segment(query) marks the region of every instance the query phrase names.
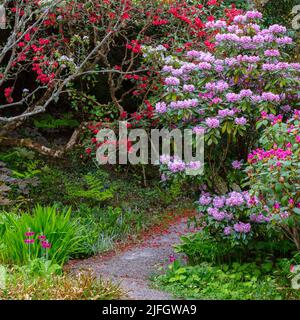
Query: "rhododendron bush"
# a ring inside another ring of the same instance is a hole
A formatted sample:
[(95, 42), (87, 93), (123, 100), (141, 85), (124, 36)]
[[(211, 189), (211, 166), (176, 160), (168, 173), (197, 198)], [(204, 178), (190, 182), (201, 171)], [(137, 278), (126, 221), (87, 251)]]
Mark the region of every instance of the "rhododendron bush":
[(299, 110), (295, 110), (293, 116), (285, 122), (277, 121), (266, 129), (260, 141), (260, 148), (252, 151), (248, 156), (248, 166), (246, 170), (250, 181), (252, 195), (260, 199), (254, 209), (256, 217), (261, 216), (265, 217), (273, 222), (275, 226), (281, 228), (286, 235), (294, 242), (298, 250), (300, 250), (300, 180), (299, 176), (300, 170), (300, 164), (299, 160), (300, 150), (300, 114)]
[[(272, 25), (267, 28), (261, 27), (262, 13), (255, 11), (249, 11), (234, 17), (233, 23), (229, 24), (221, 19), (205, 23), (206, 32), (215, 35), (211, 41), (213, 50), (190, 50), (183, 54), (170, 55), (164, 51), (161, 58), (164, 63), (161, 71), (164, 76), (162, 98), (155, 106), (156, 114), (162, 125), (171, 128), (191, 128), (195, 134), (205, 135), (205, 174), (196, 178), (199, 182), (206, 183), (200, 197), (198, 207), (204, 230), (219, 241), (228, 241), (232, 245), (249, 243), (275, 234), (277, 239), (285, 235), (293, 241), (299, 250), (299, 152), (298, 113), (300, 80), (299, 82), (300, 63), (291, 62), (286, 52), (287, 47), (294, 44), (285, 26)], [(189, 165), (181, 161), (167, 160), (165, 156), (162, 160), (162, 181), (177, 179), (179, 174), (184, 180), (184, 171)], [(225, 190), (236, 190), (224, 194), (218, 187), (219, 176), (223, 177), (226, 184)], [(263, 149), (254, 150), (260, 138)], [(243, 172), (244, 163), (248, 160), (249, 167)], [(241, 191), (241, 187), (247, 187), (248, 191)], [(222, 194), (213, 194), (217, 191)]]
[(235, 165), (241, 160), (246, 160), (248, 153), (255, 144), (266, 123), (257, 121), (268, 113), (275, 116), (279, 113), (287, 114), (296, 107), (299, 93), (299, 78), (300, 64), (288, 62), (284, 49), (294, 41), (287, 34), (287, 29), (279, 25), (273, 25), (266, 29), (260, 28), (261, 13), (254, 11), (250, 11), (242, 15), (236, 15), (233, 24), (228, 25), (223, 19), (206, 22), (206, 32), (216, 34), (212, 43), (215, 49), (211, 52), (195, 50), (191, 50), (182, 55), (164, 55), (165, 66), (161, 69), (164, 76), (163, 99), (156, 104), (156, 113), (162, 124), (168, 127), (191, 128), (197, 134), (205, 133), (206, 149), (206, 176), (211, 187), (220, 175), (226, 177), (231, 169), (233, 160)]
[[(291, 118), (283, 122), (281, 117), (274, 120), (274, 116), (270, 115), (262, 121), (269, 121), (270, 125), (265, 130), (259, 141), (259, 147), (249, 153), (245, 171), (249, 179), (248, 183), (250, 187), (249, 191), (239, 192), (234, 191), (225, 195), (213, 195), (203, 190), (199, 199), (199, 210), (202, 219), (205, 223), (205, 229), (220, 241), (240, 242), (246, 243), (250, 240), (258, 239), (262, 237), (267, 238), (269, 233), (273, 234), (273, 241), (281, 232), (294, 243), (296, 248), (300, 250), (300, 182), (299, 178), (300, 168), (299, 158), (300, 130), (300, 110), (295, 110)], [(279, 233), (274, 237), (274, 231)]]

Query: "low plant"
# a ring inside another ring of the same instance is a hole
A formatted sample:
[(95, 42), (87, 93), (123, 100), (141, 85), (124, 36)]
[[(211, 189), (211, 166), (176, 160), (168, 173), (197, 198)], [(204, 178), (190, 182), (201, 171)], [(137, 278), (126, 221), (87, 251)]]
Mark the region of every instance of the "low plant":
[(84, 238), (79, 236), (81, 228), (76, 220), (71, 218), (71, 209), (64, 209), (58, 210), (56, 206), (48, 207), (44, 207), (37, 205), (31, 212), (22, 214), (2, 212), (0, 218), (2, 232), (0, 239), (1, 248), (0, 257), (1, 261), (7, 264), (16, 264), (20, 265), (25, 264), (30, 260), (45, 256), (54, 263), (61, 265), (65, 263), (72, 255), (78, 254), (81, 250)]
[(66, 274), (60, 275), (53, 273), (46, 277), (36, 274), (32, 275), (16, 269), (12, 269), (8, 273), (5, 289), (0, 289), (0, 299), (5, 300), (103, 300), (120, 299), (123, 295), (123, 293), (119, 287), (109, 282), (98, 279), (89, 271), (84, 271), (74, 275), (70, 275)]
[(81, 235), (86, 239), (83, 244), (83, 250), (86, 255), (97, 254), (112, 249), (116, 241), (124, 240), (129, 234), (138, 234), (143, 227), (143, 219), (144, 215), (141, 213), (126, 209), (109, 207), (105, 208), (90, 208), (86, 205), (82, 205), (74, 212), (74, 216), (78, 217), (81, 225), (83, 226)]
[(157, 286), (171, 292), (175, 297), (188, 299), (223, 300), (271, 300), (284, 299), (286, 293), (280, 290), (272, 270), (273, 266), (271, 262), (266, 262), (260, 266), (253, 263), (240, 264), (236, 263), (229, 265), (214, 266), (208, 263), (202, 263), (196, 266), (184, 266), (177, 260), (168, 266), (169, 267), (166, 273), (155, 278), (156, 287)]
[(174, 246), (176, 252), (187, 256), (189, 264), (199, 264), (205, 262), (213, 263), (217, 265), (236, 262), (241, 263), (247, 263), (255, 261), (258, 263), (262, 263), (266, 258), (274, 262), (279, 258), (288, 258), (293, 252), (293, 246), (287, 239), (278, 237), (278, 235), (274, 233), (268, 235), (268, 236), (260, 234), (260, 237), (255, 238), (247, 242), (247, 245), (238, 242), (228, 241), (230, 239), (223, 238), (219, 238), (210, 233), (209, 231), (204, 229), (202, 231), (189, 234), (181, 237), (181, 242)]
[(111, 187), (104, 184), (102, 180), (91, 174), (88, 174), (83, 177), (82, 181), (76, 183), (69, 181), (66, 184), (66, 190), (67, 196), (71, 199), (83, 199), (88, 200), (94, 202), (101, 202), (113, 198), (113, 191)]

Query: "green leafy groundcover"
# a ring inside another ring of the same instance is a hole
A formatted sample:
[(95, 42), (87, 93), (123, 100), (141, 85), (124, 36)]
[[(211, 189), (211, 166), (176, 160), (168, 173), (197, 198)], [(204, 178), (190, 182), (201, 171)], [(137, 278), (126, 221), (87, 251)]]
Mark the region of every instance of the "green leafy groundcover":
[[(290, 288), (290, 281), (288, 277), (284, 277), (284, 269), (288, 261), (282, 260), (280, 265), (274, 268), (271, 262), (267, 262), (259, 266), (254, 263), (246, 263), (242, 264), (236, 263), (229, 265), (214, 266), (205, 262), (195, 266), (184, 266), (177, 260), (169, 265), (168, 271), (165, 274), (154, 277), (154, 282), (156, 286), (170, 292), (177, 298), (213, 300), (267, 300), (296, 299), (300, 299), (300, 294), (299, 290), (294, 290)], [(278, 277), (280, 273), (281, 277)]]

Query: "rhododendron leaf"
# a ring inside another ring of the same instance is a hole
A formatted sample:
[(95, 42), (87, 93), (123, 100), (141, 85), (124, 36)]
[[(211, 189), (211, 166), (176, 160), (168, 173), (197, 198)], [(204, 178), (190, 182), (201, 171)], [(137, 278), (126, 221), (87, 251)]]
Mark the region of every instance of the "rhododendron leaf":
[(298, 208), (294, 208), (293, 210), (296, 214), (300, 215), (300, 209)]
[(277, 183), (275, 186), (275, 190), (278, 194), (279, 193), (282, 191), (283, 187), (281, 183)]

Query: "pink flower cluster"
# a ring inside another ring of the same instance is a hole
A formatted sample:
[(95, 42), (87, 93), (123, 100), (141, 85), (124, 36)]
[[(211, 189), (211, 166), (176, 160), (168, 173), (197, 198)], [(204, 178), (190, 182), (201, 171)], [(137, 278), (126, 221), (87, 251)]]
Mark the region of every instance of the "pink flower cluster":
[[(216, 40), (218, 43), (223, 42), (228, 42), (235, 43), (239, 45), (244, 49), (257, 49), (260, 45), (265, 43), (269, 44), (286, 45), (292, 43), (292, 38), (285, 36), (281, 37), (281, 35), (286, 33), (287, 31), (286, 27), (279, 25), (273, 25), (266, 29), (260, 30), (260, 26), (253, 22), (252, 20), (257, 19), (261, 19), (262, 15), (260, 12), (255, 11), (251, 11), (243, 15), (239, 15), (234, 18), (234, 21), (236, 24), (228, 26), (226, 30), (230, 33), (220, 33), (216, 35)], [(254, 34), (248, 35), (248, 32), (250, 29), (255, 32), (255, 36)], [(272, 54), (274, 53), (269, 52), (273, 56), (278, 56)]]
[(290, 149), (284, 150), (280, 148), (278, 148), (267, 150), (262, 149), (258, 148), (250, 153), (248, 156), (248, 162), (251, 164), (255, 163), (259, 161), (267, 161), (271, 159), (280, 160), (285, 160), (291, 157), (292, 155), (292, 150)]
[(265, 71), (272, 71), (270, 72), (277, 71), (281, 71), (285, 70), (296, 71), (300, 70), (300, 63), (292, 63), (282, 62), (278, 62), (276, 63), (266, 63), (262, 65), (262, 70)]
[(217, 82), (210, 82), (205, 85), (206, 90), (211, 91), (218, 92), (222, 92), (228, 89), (229, 87), (228, 83), (222, 80), (221, 80)]
[(198, 106), (199, 102), (198, 99), (194, 99), (188, 99), (175, 101), (171, 102), (168, 106), (165, 102), (158, 102), (155, 106), (155, 108), (156, 112), (161, 114), (166, 112), (171, 109), (175, 110), (182, 109), (194, 108)]
[(234, 224), (233, 229), (234, 227), (234, 230), (238, 233), (245, 233), (245, 234), (250, 232), (251, 230), (251, 225), (250, 223), (246, 223), (241, 222)]
[(180, 80), (178, 78), (174, 77), (169, 77), (165, 79), (165, 84), (169, 86), (178, 86), (180, 84)]
[(251, 223), (259, 223), (268, 222), (271, 220), (266, 217), (252, 215), (242, 219), (247, 221), (241, 221), (240, 212), (246, 212), (250, 208), (254, 208), (259, 204), (259, 200), (255, 197), (251, 196), (248, 192), (238, 192), (234, 191), (222, 196), (214, 196), (207, 192), (203, 191), (199, 199), (200, 212), (207, 212), (207, 220), (206, 225), (209, 227), (211, 223), (216, 228), (215, 222), (221, 223), (217, 226), (222, 230), (223, 235), (228, 236), (234, 234), (249, 234), (251, 231)]
[(162, 155), (160, 158), (160, 164), (162, 165), (166, 165), (167, 169), (168, 170), (173, 174), (179, 173), (183, 172), (187, 170), (198, 170), (202, 167), (202, 163), (199, 161), (191, 161), (187, 163), (185, 162), (177, 156), (172, 157), (168, 155)]
[[(50, 249), (51, 247), (51, 243), (47, 240), (45, 235), (39, 235), (38, 238), (39, 241), (40, 239), (40, 245), (45, 249)], [(35, 232), (29, 231), (25, 233), (25, 236), (24, 243), (29, 244), (33, 244), (35, 243), (35, 239), (33, 238), (35, 234)]]

